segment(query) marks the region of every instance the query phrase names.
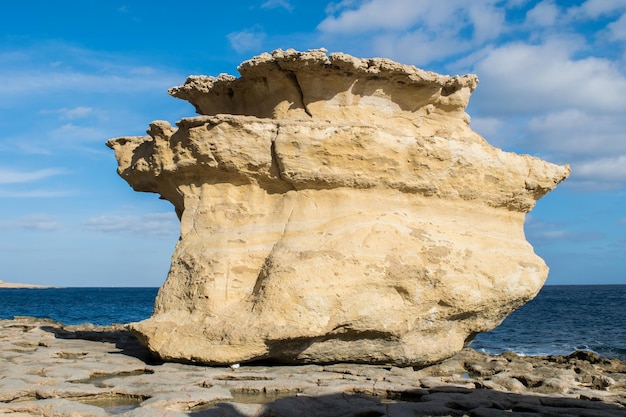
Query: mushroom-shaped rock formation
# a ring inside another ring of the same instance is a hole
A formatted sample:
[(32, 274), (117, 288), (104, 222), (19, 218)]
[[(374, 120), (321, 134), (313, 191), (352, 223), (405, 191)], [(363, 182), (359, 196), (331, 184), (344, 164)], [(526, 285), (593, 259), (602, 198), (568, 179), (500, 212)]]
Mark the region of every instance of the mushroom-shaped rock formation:
[(478, 82), (475, 75), (443, 76), (384, 59), (361, 59), (340, 53), (327, 54), (325, 50), (302, 52), (280, 50), (254, 58), (239, 65), (240, 78), (194, 76), (168, 93), (191, 102), (201, 116), (182, 119), (175, 128), (163, 121), (152, 122), (145, 137), (121, 137), (108, 141), (119, 163), (118, 173), (137, 191), (156, 192), (173, 204), (181, 222), (181, 234), (166, 281), (158, 293), (152, 317), (131, 327), (149, 349), (163, 359), (211, 364), (227, 364), (265, 359), (288, 363), (328, 363), (341, 361), (421, 366), (443, 360), (461, 350), (477, 333), (492, 330), (512, 311), (534, 297), (544, 283), (549, 269), (524, 238), (523, 222), (536, 201), (569, 175), (569, 168), (496, 149), (470, 129), (465, 107)]

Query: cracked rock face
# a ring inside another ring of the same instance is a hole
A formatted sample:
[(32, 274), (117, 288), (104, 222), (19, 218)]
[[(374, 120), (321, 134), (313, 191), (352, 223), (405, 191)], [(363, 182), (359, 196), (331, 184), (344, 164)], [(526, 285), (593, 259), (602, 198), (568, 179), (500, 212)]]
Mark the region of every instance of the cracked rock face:
[(176, 128), (163, 121), (152, 122), (146, 137), (125, 137), (109, 140), (119, 164), (118, 173), (137, 191), (156, 192), (173, 204), (181, 221), (181, 237), (174, 252), (170, 272), (157, 297), (153, 317), (132, 326), (144, 344), (163, 359), (222, 364), (268, 359), (288, 363), (325, 363), (342, 361), (420, 366), (440, 361), (460, 351), (476, 333), (491, 330), (516, 308), (533, 298), (546, 280), (548, 269), (525, 239), (522, 223), (535, 202), (568, 176), (570, 167), (551, 164), (530, 156), (504, 152), (493, 147), (471, 129), (465, 107), (478, 82), (476, 76), (447, 77), (383, 59), (364, 59), (318, 50), (305, 52), (278, 51), (253, 58), (239, 66), (240, 78), (192, 76), (181, 86), (170, 89), (170, 95), (190, 101), (201, 115), (179, 121)]

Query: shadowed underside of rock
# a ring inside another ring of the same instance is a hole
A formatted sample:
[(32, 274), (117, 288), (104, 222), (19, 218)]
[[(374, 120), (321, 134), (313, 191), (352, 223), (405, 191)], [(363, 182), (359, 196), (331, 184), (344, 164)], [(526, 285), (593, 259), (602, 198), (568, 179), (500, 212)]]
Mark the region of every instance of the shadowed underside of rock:
[(524, 237), (523, 220), (537, 200), (569, 175), (569, 167), (553, 165), (530, 156), (507, 153), (493, 147), (471, 129), (464, 109), (478, 81), (474, 75), (447, 77), (382, 59), (363, 59), (317, 50), (304, 53), (291, 50), (257, 56), (239, 67), (240, 76), (191, 77), (181, 86), (170, 89), (170, 95), (191, 101), (201, 116), (182, 119), (175, 128), (162, 120), (151, 123), (146, 137), (125, 137), (109, 140), (119, 164), (118, 172), (135, 190), (158, 193), (173, 204), (181, 221), (181, 236), (174, 253), (169, 275), (156, 300), (153, 317), (132, 326), (145, 345), (164, 359), (223, 364), (268, 359), (289, 363), (342, 361), (424, 366), (456, 354), (476, 333), (493, 329), (514, 309), (536, 296), (549, 271)]

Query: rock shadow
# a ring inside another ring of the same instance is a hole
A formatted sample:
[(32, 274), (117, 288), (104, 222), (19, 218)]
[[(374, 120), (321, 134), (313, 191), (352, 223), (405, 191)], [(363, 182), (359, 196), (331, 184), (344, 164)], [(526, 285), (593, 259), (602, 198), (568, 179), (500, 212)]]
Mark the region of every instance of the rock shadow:
[(143, 346), (131, 331), (122, 328), (101, 330), (95, 329), (68, 329), (64, 327), (48, 326), (41, 326), (41, 329), (47, 332), (52, 333), (59, 339), (74, 339), (100, 342), (113, 343), (120, 352), (111, 352), (114, 354), (121, 354), (133, 357), (138, 359), (149, 365), (160, 365), (164, 362), (152, 354), (148, 349)]
[(397, 417), (412, 416), (493, 417), (504, 416), (544, 417), (551, 416), (626, 417), (626, 408), (617, 404), (606, 403), (596, 400), (564, 397), (517, 394), (483, 388), (471, 389), (449, 386), (442, 386), (428, 389), (417, 389), (400, 393), (392, 393), (386, 398), (357, 394), (340, 393), (321, 396), (307, 396), (303, 395), (279, 399), (261, 406), (257, 405), (224, 402), (207, 409), (189, 412), (189, 417), (248, 417), (252, 415), (256, 417), (376, 417), (380, 416)]

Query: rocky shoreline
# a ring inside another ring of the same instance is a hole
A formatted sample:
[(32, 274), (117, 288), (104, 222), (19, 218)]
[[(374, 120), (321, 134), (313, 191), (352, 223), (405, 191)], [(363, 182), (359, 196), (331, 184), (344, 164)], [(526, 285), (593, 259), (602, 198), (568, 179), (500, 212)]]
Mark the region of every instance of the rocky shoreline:
[(264, 363), (226, 367), (211, 367), (188, 364), (159, 362), (142, 347), (124, 325), (97, 327), (89, 325), (71, 326), (40, 319), (17, 317), (13, 320), (0, 320), (0, 415), (19, 416), (103, 416), (118, 415), (128, 417), (153, 416), (175, 417), (180, 416), (424, 416), (626, 416), (626, 363), (616, 359), (607, 359), (588, 352), (576, 352), (570, 356), (524, 357), (509, 353), (493, 356), (467, 349), (440, 364), (421, 369), (355, 364), (281, 366)]

